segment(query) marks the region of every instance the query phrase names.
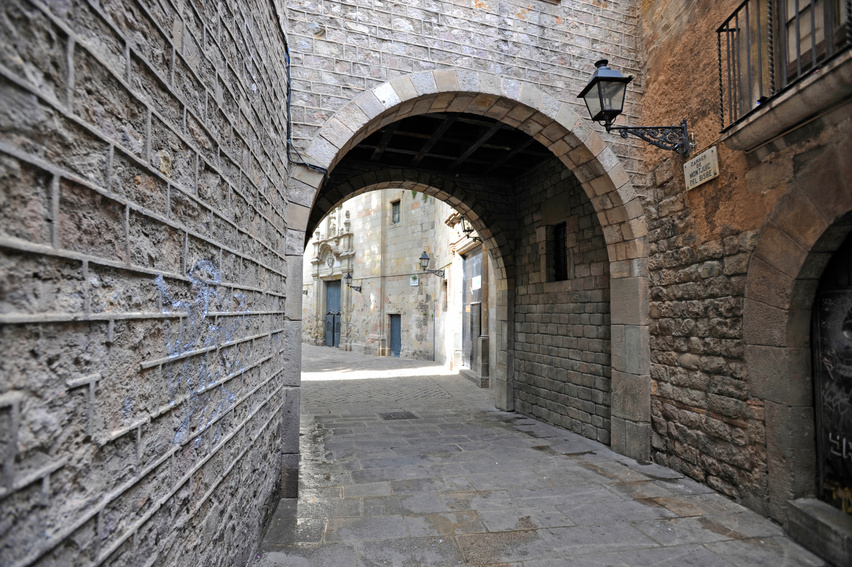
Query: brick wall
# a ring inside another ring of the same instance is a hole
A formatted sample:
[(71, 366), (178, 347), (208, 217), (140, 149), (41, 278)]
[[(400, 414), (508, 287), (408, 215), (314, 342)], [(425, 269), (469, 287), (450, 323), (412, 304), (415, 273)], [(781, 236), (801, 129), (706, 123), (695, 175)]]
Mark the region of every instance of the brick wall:
[(269, 2), (74, 1), (49, 3), (7, 0), (0, 7), (0, 340), (0, 451), (3, 459), (0, 561), (3, 565), (213, 565), (245, 563), (253, 549), (268, 503), (282, 483), (281, 471), (297, 465), (298, 363), (300, 330), (298, 312), (285, 318), (285, 285), (299, 284), (300, 263), (285, 257), (287, 232), (284, 45), (276, 14)]
[[(610, 443), (610, 371), (609, 262), (602, 230), (592, 205), (576, 178), (557, 161), (552, 160), (518, 183), (523, 189), (524, 201), (519, 204), (520, 228), (516, 237), (517, 255), (517, 286), (515, 298), (515, 409), (605, 443)], [(548, 281), (547, 227), (560, 222), (566, 222), (570, 264), (569, 277), (566, 281)]]
[[(649, 169), (645, 207), (649, 232), (652, 407), (652, 459), (703, 482), (729, 496), (745, 499), (760, 510), (766, 487), (766, 465), (764, 403), (749, 389), (743, 332), (743, 315), (747, 271), (762, 225), (785, 188), (770, 179), (785, 167), (771, 158), (761, 167), (756, 155), (750, 158), (719, 143), (718, 86), (715, 30), (740, 3), (732, 0), (708, 5), (681, 1), (664, 6), (658, 2), (648, 2), (643, 9), (642, 23), (648, 56), (648, 104), (642, 108), (647, 122), (687, 115), (698, 144), (697, 154), (715, 144), (719, 153), (720, 177), (686, 193), (682, 166), (686, 159), (654, 150), (645, 152)], [(689, 29), (694, 34), (688, 43), (677, 36)], [(676, 76), (680, 88), (674, 93), (668, 84)], [(654, 32), (662, 27), (671, 30), (665, 35)]]
[(650, 302), (653, 451), (655, 460), (691, 476), (730, 496), (741, 497), (744, 489), (760, 492), (765, 470), (763, 403), (751, 397), (748, 386), (742, 321), (747, 267), (759, 232), (755, 230), (729, 231), (726, 236), (702, 241), (692, 231), (682, 229), (694, 225), (693, 212), (686, 206), (682, 184), (671, 178), (672, 162), (666, 159), (656, 168), (653, 194), (658, 197), (659, 206), (648, 205), (656, 213), (649, 219), (651, 290)]

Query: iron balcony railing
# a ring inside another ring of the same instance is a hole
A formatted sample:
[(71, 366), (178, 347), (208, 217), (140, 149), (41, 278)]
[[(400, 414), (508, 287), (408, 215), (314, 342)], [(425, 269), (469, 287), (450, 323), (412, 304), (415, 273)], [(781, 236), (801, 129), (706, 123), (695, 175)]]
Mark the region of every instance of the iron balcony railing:
[(720, 105), (719, 109), (722, 131), (728, 129), (764, 103), (801, 79), (852, 44), (852, 0), (745, 0), (717, 30), (717, 39)]

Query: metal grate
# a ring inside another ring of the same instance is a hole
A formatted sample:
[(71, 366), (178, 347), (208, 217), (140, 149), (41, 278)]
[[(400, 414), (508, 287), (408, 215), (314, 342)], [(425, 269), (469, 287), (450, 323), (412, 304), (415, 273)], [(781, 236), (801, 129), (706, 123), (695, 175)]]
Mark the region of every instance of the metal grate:
[(384, 420), (402, 420), (419, 419), (419, 417), (412, 413), (408, 411), (395, 411), (393, 412), (387, 412), (377, 414)]

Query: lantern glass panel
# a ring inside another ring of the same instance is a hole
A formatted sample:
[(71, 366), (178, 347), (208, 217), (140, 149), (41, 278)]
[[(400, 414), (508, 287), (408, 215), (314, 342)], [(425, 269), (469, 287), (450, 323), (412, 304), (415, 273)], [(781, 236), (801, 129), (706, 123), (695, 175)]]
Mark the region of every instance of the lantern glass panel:
[(599, 86), (601, 93), (601, 99), (603, 103), (603, 109), (607, 114), (614, 115), (620, 114), (623, 109), (627, 83), (620, 81), (600, 81)]
[(599, 115), (601, 112), (601, 101), (599, 89), (601, 87), (601, 83), (597, 83), (587, 93), (584, 98), (588, 110), (590, 115), (593, 120), (600, 120)]

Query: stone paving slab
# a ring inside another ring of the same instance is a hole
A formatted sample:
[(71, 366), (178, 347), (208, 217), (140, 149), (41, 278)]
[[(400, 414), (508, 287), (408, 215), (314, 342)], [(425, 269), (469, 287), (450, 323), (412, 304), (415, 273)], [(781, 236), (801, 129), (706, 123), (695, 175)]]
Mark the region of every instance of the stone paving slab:
[[(524, 416), (495, 410), (489, 393), (429, 362), (371, 357), (304, 345), (303, 359), (300, 498), (280, 501), (252, 567), (314, 566), (345, 567), (389, 566), (570, 567), (637, 567), (646, 565), (720, 567), (824, 565), (822, 561), (787, 538), (779, 526), (706, 487), (662, 466), (638, 464), (601, 444)], [(418, 419), (384, 421), (378, 413), (411, 411)]]

